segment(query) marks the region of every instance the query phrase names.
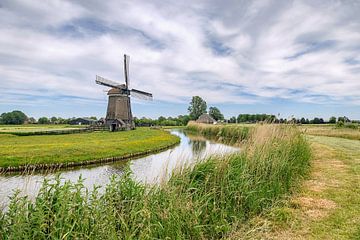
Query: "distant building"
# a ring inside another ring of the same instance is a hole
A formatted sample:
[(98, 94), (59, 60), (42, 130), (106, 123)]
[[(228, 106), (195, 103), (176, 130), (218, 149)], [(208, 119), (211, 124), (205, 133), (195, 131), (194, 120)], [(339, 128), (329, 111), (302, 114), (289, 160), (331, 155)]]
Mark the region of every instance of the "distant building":
[(214, 124), (216, 124), (216, 120), (213, 118), (208, 114), (205, 113), (201, 115), (196, 121), (198, 123)]
[(96, 123), (97, 121), (93, 119), (89, 118), (77, 118), (75, 119), (74, 119), (70, 121), (69, 120), (69, 124), (74, 125), (91, 125)]

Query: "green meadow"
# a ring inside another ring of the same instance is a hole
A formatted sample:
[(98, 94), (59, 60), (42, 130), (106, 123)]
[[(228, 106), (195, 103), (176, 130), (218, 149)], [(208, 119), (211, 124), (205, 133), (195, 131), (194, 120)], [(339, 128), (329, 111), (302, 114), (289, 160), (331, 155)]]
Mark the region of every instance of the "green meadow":
[(25, 165), (48, 164), (54, 164), (76, 162), (84, 162), (92, 160), (115, 157), (120, 157), (126, 155), (145, 153), (151, 151), (155, 151), (179, 142), (178, 138), (165, 131), (146, 128), (138, 128), (134, 131), (112, 132), (97, 132), (73, 134), (57, 135), (18, 136), (10, 134), (0, 134), (0, 167), (4, 168), (9, 167), (15, 167)]

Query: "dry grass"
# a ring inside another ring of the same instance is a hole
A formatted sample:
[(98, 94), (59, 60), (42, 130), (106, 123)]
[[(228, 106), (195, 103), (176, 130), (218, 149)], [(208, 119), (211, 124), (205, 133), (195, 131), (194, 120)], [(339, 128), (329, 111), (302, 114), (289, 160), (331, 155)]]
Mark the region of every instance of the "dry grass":
[(336, 128), (335, 125), (303, 125), (299, 127), (303, 132), (309, 135), (323, 136), (336, 137), (350, 139), (356, 140), (360, 140), (360, 128), (358, 129), (344, 128)]

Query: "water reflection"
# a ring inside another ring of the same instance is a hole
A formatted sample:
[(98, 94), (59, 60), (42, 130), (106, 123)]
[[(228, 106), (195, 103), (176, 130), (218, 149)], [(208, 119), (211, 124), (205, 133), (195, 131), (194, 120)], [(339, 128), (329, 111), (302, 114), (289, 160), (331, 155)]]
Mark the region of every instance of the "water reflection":
[[(175, 147), (162, 152), (137, 159), (130, 160), (130, 167), (134, 178), (142, 182), (151, 183), (156, 183), (167, 178), (174, 169), (183, 167), (184, 165), (191, 164), (210, 155), (217, 154), (226, 154), (232, 152), (239, 151), (239, 149), (210, 141), (200, 136), (188, 134), (180, 130), (172, 130), (171, 133), (179, 136), (181, 140), (180, 144)], [(76, 182), (81, 175), (85, 180), (84, 185), (90, 189), (95, 185), (102, 186), (108, 184), (110, 175), (122, 175), (127, 162), (121, 161), (119, 162), (101, 165), (62, 170), (60, 171), (63, 181), (68, 180)], [(0, 176), (0, 203), (6, 205), (8, 202), (8, 197), (17, 189), (21, 190), (21, 195), (26, 195), (33, 199), (37, 194), (45, 177), (48, 178), (54, 177), (57, 173), (43, 173), (45, 172), (28, 175), (21, 175), (17, 174)]]

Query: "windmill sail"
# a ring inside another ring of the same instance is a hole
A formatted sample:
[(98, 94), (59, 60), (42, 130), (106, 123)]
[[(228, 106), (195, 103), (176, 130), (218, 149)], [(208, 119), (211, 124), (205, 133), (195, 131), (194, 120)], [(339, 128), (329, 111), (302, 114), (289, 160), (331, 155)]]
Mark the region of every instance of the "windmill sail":
[(131, 91), (130, 89), (130, 94), (133, 98), (134, 97), (141, 99), (148, 100), (153, 100), (153, 95), (150, 93), (142, 91), (136, 89), (132, 89)]
[(122, 88), (121, 85), (121, 84), (115, 82), (104, 78), (100, 76), (96, 75), (96, 79), (95, 81), (97, 84), (106, 86), (114, 88)]
[(129, 56), (125, 54), (124, 55), (124, 68), (125, 80), (126, 86), (129, 90), (130, 87), (129, 82), (129, 66), (130, 56)]

